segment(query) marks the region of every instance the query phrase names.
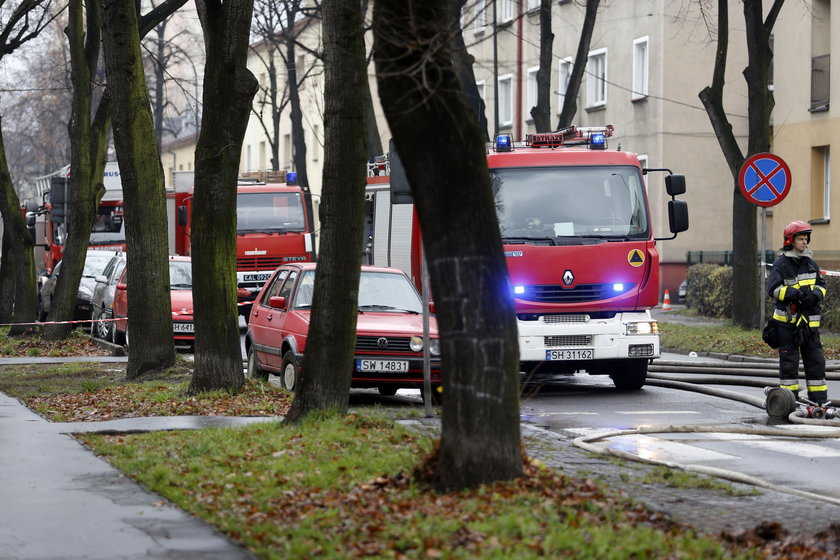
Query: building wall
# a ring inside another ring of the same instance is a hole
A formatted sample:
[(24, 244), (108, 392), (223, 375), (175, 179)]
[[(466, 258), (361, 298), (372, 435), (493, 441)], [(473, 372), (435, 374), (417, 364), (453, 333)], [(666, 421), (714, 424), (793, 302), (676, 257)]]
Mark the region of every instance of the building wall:
[[(840, 169), (840, 113), (829, 104), (826, 110), (812, 109), (811, 93), (812, 75), (812, 57), (830, 53), (830, 92), (836, 100), (840, 91), (840, 68), (837, 54), (840, 50), (840, 5), (830, 9), (830, 1), (814, 1), (812, 11), (798, 4), (786, 5), (775, 27), (774, 86), (775, 101), (773, 151), (788, 163), (792, 177), (791, 191), (785, 199), (773, 208), (773, 224), (768, 236), (772, 247), (780, 247), (784, 227), (793, 220), (810, 221), (813, 231), (811, 246), (823, 268), (840, 270), (840, 225), (836, 222), (840, 214), (840, 192), (836, 189), (840, 182), (837, 174)], [(830, 203), (827, 207), (823, 205), (824, 173), (824, 148), (829, 150)]]

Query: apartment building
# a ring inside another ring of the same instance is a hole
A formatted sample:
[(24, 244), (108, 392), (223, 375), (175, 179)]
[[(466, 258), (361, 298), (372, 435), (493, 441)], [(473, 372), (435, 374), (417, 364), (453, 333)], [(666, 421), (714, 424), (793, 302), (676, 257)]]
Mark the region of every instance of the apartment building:
[[(840, 195), (832, 196), (832, 185), (839, 185), (840, 181), (832, 181), (832, 169), (840, 171), (840, 164), (832, 165), (832, 160), (840, 156), (840, 111), (830, 105), (831, 93), (840, 91), (840, 71), (831, 71), (840, 62), (831, 53), (840, 51), (840, 34), (832, 34), (840, 29), (840, 8), (832, 9), (830, 0), (812, 0), (809, 8), (796, 4), (785, 6), (774, 29), (774, 74), (773, 151), (788, 163), (792, 174), (791, 190), (784, 200), (773, 208), (772, 227), (768, 233), (768, 243), (775, 248), (780, 245), (784, 226), (795, 219), (810, 222), (814, 232), (811, 245), (822, 267), (840, 271), (840, 225), (836, 222), (840, 214)], [(833, 212), (835, 223), (831, 221)]]

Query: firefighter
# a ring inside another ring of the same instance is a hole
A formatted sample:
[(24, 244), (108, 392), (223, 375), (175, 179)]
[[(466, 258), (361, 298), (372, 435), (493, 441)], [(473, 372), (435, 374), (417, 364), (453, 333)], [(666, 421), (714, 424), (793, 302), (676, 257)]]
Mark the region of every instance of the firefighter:
[(806, 380), (808, 399), (821, 405), (828, 401), (825, 373), (825, 359), (819, 333), (820, 321), (820, 304), (826, 296), (825, 281), (808, 245), (812, 231), (808, 223), (796, 220), (787, 225), (783, 233), (783, 246), (770, 271), (767, 285), (768, 293), (775, 302), (773, 317), (777, 327), (779, 339), (779, 366), (780, 386), (788, 389), (799, 397), (798, 366), (801, 354)]

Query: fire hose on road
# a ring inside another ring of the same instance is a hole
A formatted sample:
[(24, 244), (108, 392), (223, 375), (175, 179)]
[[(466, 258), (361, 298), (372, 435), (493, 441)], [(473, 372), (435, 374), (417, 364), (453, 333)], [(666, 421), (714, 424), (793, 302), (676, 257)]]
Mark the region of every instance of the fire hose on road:
[[(771, 417), (782, 418), (786, 415), (792, 423), (819, 426), (824, 429), (790, 431), (782, 427), (737, 427), (714, 425), (669, 426), (658, 428), (642, 428), (623, 430), (576, 438), (573, 442), (576, 446), (596, 454), (607, 454), (626, 459), (684, 470), (830, 503), (840, 506), (840, 499), (777, 485), (755, 477), (734, 471), (701, 465), (689, 465), (643, 457), (608, 446), (597, 446), (595, 442), (618, 436), (674, 433), (731, 433), (777, 437), (790, 437), (820, 439), (840, 438), (840, 419), (834, 417), (834, 408), (820, 417), (808, 418), (812, 411), (804, 412), (807, 402), (797, 402), (792, 392), (778, 387), (772, 387), (762, 380), (742, 377), (765, 377), (778, 379), (777, 364), (743, 363), (732, 364), (718, 363), (695, 363), (656, 361), (649, 368), (647, 385), (697, 392), (745, 403), (765, 410)], [(736, 385), (765, 388), (765, 399), (733, 391), (706, 386), (711, 384), (718, 385)], [(826, 374), (827, 380), (840, 380), (840, 372), (834, 368)], [(658, 372), (681, 374), (707, 374), (680, 378)]]

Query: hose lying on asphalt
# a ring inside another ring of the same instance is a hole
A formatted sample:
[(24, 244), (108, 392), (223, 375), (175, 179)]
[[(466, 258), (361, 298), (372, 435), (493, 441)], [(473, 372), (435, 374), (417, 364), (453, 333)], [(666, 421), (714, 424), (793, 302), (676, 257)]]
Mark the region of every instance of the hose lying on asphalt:
[(736, 428), (725, 426), (671, 426), (659, 428), (641, 428), (626, 430), (618, 430), (607, 433), (576, 438), (572, 444), (595, 454), (607, 454), (622, 458), (706, 475), (755, 486), (802, 497), (826, 502), (840, 506), (840, 499), (777, 485), (755, 477), (724, 469), (699, 465), (686, 465), (673, 462), (642, 457), (631, 453), (611, 448), (607, 445), (602, 447), (593, 444), (593, 442), (613, 437), (631, 435), (673, 433), (731, 433), (772, 436), (818, 438), (840, 437), (840, 430), (794, 431), (788, 429), (768, 427), (760, 428)]

